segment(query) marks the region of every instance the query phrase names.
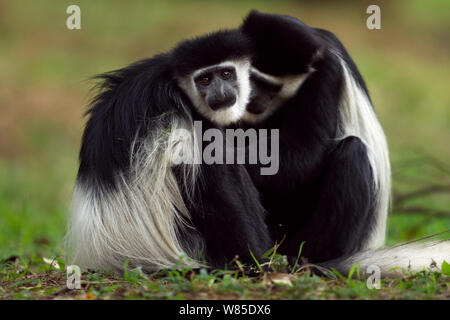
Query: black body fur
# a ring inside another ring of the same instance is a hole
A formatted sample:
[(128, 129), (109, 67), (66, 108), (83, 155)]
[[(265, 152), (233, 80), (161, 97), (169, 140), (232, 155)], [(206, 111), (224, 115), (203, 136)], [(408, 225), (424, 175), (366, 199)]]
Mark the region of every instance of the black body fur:
[(247, 165), (248, 170), (261, 196), (263, 205), (269, 213), (268, 225), (274, 240), (281, 244), (279, 253), (296, 256), (302, 241), (306, 241), (301, 254), (311, 262), (320, 262), (354, 253), (359, 250), (366, 242), (375, 219), (374, 213), (375, 199), (372, 174), (365, 146), (357, 137), (349, 137), (341, 141), (336, 141), (336, 134), (340, 125), (339, 106), (343, 81), (341, 66), (333, 51), (338, 53), (348, 65), (358, 84), (368, 93), (364, 82), (354, 63), (338, 39), (328, 31), (312, 28), (291, 17), (253, 12), (246, 18), (241, 28), (252, 41), (254, 52), (253, 65), (259, 70), (270, 75), (279, 76), (305, 73), (311, 66), (314, 70), (304, 82), (295, 96), (289, 100), (272, 116), (257, 127), (280, 130), (280, 171), (274, 176), (260, 176), (258, 165)]

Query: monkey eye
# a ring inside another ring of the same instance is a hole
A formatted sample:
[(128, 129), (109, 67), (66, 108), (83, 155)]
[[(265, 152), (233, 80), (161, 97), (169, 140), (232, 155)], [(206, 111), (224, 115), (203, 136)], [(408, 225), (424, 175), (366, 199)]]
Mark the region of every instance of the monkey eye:
[(230, 71), (222, 71), (220, 74), (223, 79), (226, 80), (230, 78), (232, 74)]
[(211, 78), (207, 76), (203, 76), (205, 77), (201, 77), (198, 81), (200, 84), (205, 86), (210, 84), (211, 80)]

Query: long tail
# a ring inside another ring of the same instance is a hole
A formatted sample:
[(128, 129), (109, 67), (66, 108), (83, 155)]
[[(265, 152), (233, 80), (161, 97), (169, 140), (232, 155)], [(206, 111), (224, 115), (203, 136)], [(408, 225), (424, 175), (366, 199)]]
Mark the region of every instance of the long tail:
[(359, 264), (362, 275), (369, 276), (374, 269), (378, 267), (382, 278), (395, 278), (409, 271), (414, 272), (418, 272), (423, 270), (434, 271), (440, 271), (443, 261), (450, 262), (450, 239), (430, 241), (427, 236), (428, 241), (418, 240), (389, 247), (385, 247), (377, 249), (371, 249), (360, 252), (344, 258), (340, 258), (318, 264), (326, 268), (333, 268), (343, 275), (348, 275), (352, 267)]

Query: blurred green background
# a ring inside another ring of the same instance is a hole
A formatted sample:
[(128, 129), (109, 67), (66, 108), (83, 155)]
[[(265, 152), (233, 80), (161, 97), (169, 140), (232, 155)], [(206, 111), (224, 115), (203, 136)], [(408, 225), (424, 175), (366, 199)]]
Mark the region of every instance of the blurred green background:
[[(388, 223), (388, 244), (411, 239), (450, 229), (450, 94), (449, 90), (450, 2), (446, 0), (361, 1), (133, 1), (0, 1), (0, 259), (15, 255), (61, 255), (67, 214), (77, 169), (77, 155), (84, 122), (83, 115), (89, 98), (90, 76), (124, 66), (134, 61), (169, 49), (182, 39), (224, 28), (237, 27), (251, 8), (267, 12), (293, 15), (313, 26), (329, 29), (339, 37), (355, 60), (367, 82), (376, 109), (387, 136), (390, 147), (394, 181), (394, 208)], [(81, 30), (67, 30), (66, 25), (66, 7), (74, 3), (81, 7)], [(367, 30), (366, 25), (368, 4), (378, 4), (381, 8), (382, 30)]]

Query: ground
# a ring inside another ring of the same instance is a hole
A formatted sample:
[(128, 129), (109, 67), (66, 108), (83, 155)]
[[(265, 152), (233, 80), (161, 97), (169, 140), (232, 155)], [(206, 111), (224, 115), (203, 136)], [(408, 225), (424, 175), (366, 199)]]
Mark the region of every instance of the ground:
[(366, 280), (361, 278), (356, 268), (353, 275), (345, 277), (336, 271), (328, 276), (316, 276), (308, 269), (288, 273), (284, 270), (263, 273), (255, 272), (250, 276), (239, 271), (198, 269), (170, 270), (144, 274), (141, 269), (127, 270), (122, 274), (99, 272), (83, 272), (79, 289), (67, 285), (67, 280), (74, 285), (63, 271), (64, 263), (60, 259), (48, 260), (43, 264), (39, 258), (34, 261), (22, 261), (17, 257), (3, 264), (0, 273), (0, 297), (4, 299), (77, 299), (81, 300), (104, 299), (182, 299), (199, 300), (203, 299), (256, 299), (260, 300), (269, 299), (420, 299), (450, 299), (450, 265), (446, 265), (441, 272), (402, 273), (398, 278), (381, 280), (378, 288), (368, 285)]

